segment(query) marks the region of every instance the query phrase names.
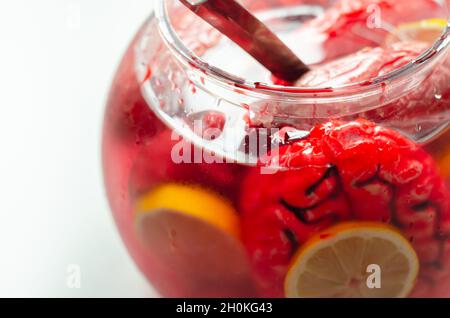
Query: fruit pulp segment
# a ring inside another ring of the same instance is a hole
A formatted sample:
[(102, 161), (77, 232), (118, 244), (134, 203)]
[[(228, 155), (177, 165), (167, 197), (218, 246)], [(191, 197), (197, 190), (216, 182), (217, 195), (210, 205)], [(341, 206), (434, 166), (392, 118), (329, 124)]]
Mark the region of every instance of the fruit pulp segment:
[[(327, 229), (322, 233), (312, 238), (298, 251), (294, 257), (285, 281), (285, 289), (287, 297), (406, 297), (414, 286), (419, 267), (416, 253), (400, 232), (393, 227), (369, 222), (345, 222)], [(325, 240), (321, 238), (325, 233), (330, 237)], [(368, 268), (374, 275), (367, 277)], [(378, 288), (368, 288), (373, 285), (378, 284)], [(377, 275), (382, 272), (383, 279)]]

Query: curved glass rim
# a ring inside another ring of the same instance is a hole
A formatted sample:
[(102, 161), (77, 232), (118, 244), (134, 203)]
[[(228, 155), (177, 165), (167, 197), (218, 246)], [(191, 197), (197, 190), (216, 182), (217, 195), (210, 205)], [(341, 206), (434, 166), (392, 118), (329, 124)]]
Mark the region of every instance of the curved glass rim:
[(436, 60), (443, 54), (450, 45), (450, 16), (447, 21), (447, 25), (437, 40), (428, 49), (415, 59), (403, 66), (384, 75), (373, 78), (369, 80), (331, 87), (306, 87), (284, 86), (275, 85), (267, 83), (248, 81), (238, 76), (229, 73), (206, 62), (189, 49), (179, 37), (171, 25), (167, 10), (166, 0), (158, 0), (155, 9), (155, 16), (158, 21), (158, 26), (164, 40), (171, 50), (186, 64), (194, 67), (203, 74), (211, 77), (229, 86), (251, 92), (280, 97), (285, 96), (301, 98), (313, 94), (315, 98), (320, 97), (322, 93), (337, 95), (344, 93), (366, 91), (377, 88), (384, 83), (394, 80), (406, 77), (411, 74), (416, 72), (428, 64)]

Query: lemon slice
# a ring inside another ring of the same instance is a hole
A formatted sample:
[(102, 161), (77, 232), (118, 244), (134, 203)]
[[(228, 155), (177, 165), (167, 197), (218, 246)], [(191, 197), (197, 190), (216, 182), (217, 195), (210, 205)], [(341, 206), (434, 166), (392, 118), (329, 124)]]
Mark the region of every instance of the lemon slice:
[(318, 297), (355, 297), (359, 298), (398, 297), (406, 297), (414, 287), (419, 268), (419, 263), (415, 252), (409, 242), (393, 227), (378, 223), (351, 222), (337, 225), (314, 237), (304, 244), (294, 258), (285, 280), (285, 291), (287, 297)]
[(240, 227), (238, 215), (229, 202), (217, 194), (199, 187), (171, 183), (160, 186), (155, 189), (140, 199), (137, 205), (135, 220), (137, 234), (140, 241), (157, 269), (150, 275), (150, 279), (162, 292), (164, 296), (177, 297), (218, 297), (245, 296), (251, 293), (252, 283), (250, 269), (244, 248), (239, 238)]
[(389, 45), (396, 42), (401, 41), (419, 41), (431, 43), (435, 42), (447, 25), (448, 23), (445, 19), (433, 18), (411, 23), (401, 24), (396, 28), (394, 32), (387, 37), (386, 42)]

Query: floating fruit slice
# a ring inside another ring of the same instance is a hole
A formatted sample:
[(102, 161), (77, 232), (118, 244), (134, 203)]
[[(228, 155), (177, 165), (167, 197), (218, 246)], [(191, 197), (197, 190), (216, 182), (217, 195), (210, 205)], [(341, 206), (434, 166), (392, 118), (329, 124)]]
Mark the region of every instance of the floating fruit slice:
[[(443, 133), (438, 135), (436, 139), (432, 142), (428, 143), (425, 148), (429, 153), (433, 155), (439, 167), (440, 172), (443, 177), (448, 179), (450, 176), (450, 146), (448, 142), (450, 139), (450, 126), (445, 129)], [(449, 182), (450, 180), (445, 180)]]
[(202, 188), (176, 184), (166, 184), (158, 187), (140, 200), (137, 207), (136, 222), (138, 236), (152, 257), (164, 266), (164, 272), (160, 273), (158, 280), (168, 280), (178, 288), (176, 295), (187, 297), (204, 297), (247, 296), (251, 294), (252, 282), (247, 258), (243, 247), (239, 239), (239, 220), (237, 214), (231, 205), (218, 195)]
[(445, 19), (436, 18), (432, 19), (428, 19), (417, 22), (402, 24), (399, 25), (394, 32), (389, 35), (386, 39), (386, 42), (388, 45), (399, 41), (418, 41), (430, 43), (436, 41), (439, 36), (447, 25), (447, 21)]
[[(285, 281), (285, 291), (287, 297), (356, 297), (360, 298), (387, 297), (407, 297), (414, 287), (419, 269), (419, 263), (416, 253), (408, 241), (393, 227), (379, 223), (349, 222), (332, 227), (312, 238), (306, 243), (302, 247), (294, 257)], [(369, 285), (368, 281), (372, 283), (370, 275), (372, 270), (369, 266), (376, 266), (379, 270), (379, 285)]]
[(437, 161), (441, 172), (445, 179), (450, 177), (450, 146), (448, 145), (447, 144), (450, 137), (450, 129), (448, 129), (448, 131), (439, 139), (443, 142), (439, 141), (434, 145), (432, 145), (430, 151), (431, 149), (432, 153), (437, 153)]
[(445, 177), (449, 177), (450, 175), (450, 149), (448, 149), (441, 157), (439, 161), (440, 165), (441, 171)]

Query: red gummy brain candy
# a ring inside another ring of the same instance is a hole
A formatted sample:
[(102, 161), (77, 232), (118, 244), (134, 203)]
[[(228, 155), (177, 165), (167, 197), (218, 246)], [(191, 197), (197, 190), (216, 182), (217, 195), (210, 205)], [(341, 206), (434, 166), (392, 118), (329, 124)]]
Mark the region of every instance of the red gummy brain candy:
[(248, 250), (264, 296), (283, 297), (283, 282), (290, 261), (297, 248), (314, 234), (338, 222), (348, 220), (375, 221), (392, 224), (400, 229), (412, 243), (421, 261), (420, 277), (413, 295), (443, 293), (450, 282), (450, 204), (449, 194), (432, 158), (421, 148), (398, 133), (363, 120), (346, 123), (336, 121), (317, 126), (303, 139), (280, 147), (278, 155), (268, 155), (270, 165), (281, 167), (274, 174), (262, 174), (260, 168), (252, 170), (243, 182), (240, 206), (242, 213), (242, 233), (244, 242)]

